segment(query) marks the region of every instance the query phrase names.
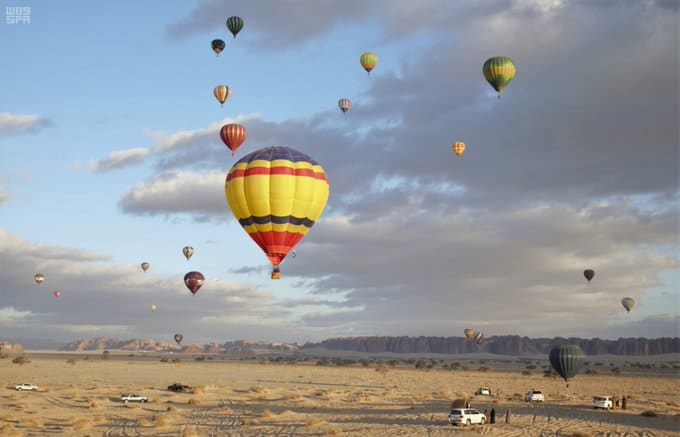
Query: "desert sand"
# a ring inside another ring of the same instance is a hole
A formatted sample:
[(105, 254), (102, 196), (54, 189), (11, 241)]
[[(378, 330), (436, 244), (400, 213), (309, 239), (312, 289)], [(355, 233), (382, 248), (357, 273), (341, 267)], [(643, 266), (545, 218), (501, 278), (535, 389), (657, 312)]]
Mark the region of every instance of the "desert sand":
[[(383, 376), (374, 366), (318, 366), (314, 361), (291, 364), (274, 363), (266, 360), (217, 360), (195, 361), (195, 357), (183, 356), (178, 363), (162, 363), (155, 357), (142, 358), (117, 355), (107, 361), (94, 353), (86, 360), (82, 354), (28, 354), (30, 363), (14, 365), (10, 359), (0, 359), (0, 375), (4, 384), (0, 389), (0, 433), (3, 437), (56, 435), (85, 436), (310, 436), (329, 435), (366, 436), (439, 436), (485, 434), (509, 436), (657, 436), (680, 435), (680, 378), (677, 373), (638, 375), (615, 374), (579, 375), (567, 388), (563, 380), (544, 377), (539, 371), (529, 376), (517, 371), (423, 369), (404, 364), (389, 368)], [(498, 423), (455, 428), (447, 423), (447, 416), (452, 400), (467, 397), (478, 410), (496, 408)], [(591, 406), (592, 396), (605, 394), (628, 397), (627, 410), (594, 411)], [(543, 390), (547, 397), (545, 405), (529, 406), (520, 401), (521, 395), (531, 388)], [(126, 392), (138, 393), (151, 399), (148, 404), (122, 403), (119, 396)], [(172, 393), (165, 388), (176, 381), (194, 387), (191, 393)], [(39, 386), (39, 392), (16, 392), (13, 386), (28, 381)], [(493, 397), (473, 396), (481, 385), (491, 387)], [(641, 417), (644, 411), (655, 411), (660, 417)], [(504, 413), (511, 409), (511, 421), (506, 425)]]

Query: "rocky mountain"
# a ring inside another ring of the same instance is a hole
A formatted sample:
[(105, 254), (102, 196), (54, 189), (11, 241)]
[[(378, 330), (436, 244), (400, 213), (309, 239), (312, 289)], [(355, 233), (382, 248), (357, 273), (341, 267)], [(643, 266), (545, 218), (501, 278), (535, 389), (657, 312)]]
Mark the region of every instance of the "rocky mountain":
[(393, 353), (400, 354), (411, 353), (459, 354), (484, 352), (502, 355), (520, 355), (547, 354), (553, 346), (565, 343), (579, 345), (586, 355), (599, 355), (603, 354), (620, 355), (635, 355), (640, 356), (673, 353), (680, 353), (680, 337), (651, 339), (643, 338), (620, 338), (615, 340), (568, 338), (532, 338), (508, 335), (489, 337), (481, 346), (462, 337), (355, 337), (327, 339), (319, 343), (306, 343), (302, 349), (321, 348), (329, 350), (375, 353)]
[(205, 344), (187, 344), (177, 345), (173, 343), (166, 343), (148, 339), (137, 339), (123, 340), (102, 337), (98, 338), (78, 340), (65, 344), (57, 350), (82, 352), (87, 351), (120, 350), (146, 352), (174, 352), (200, 354), (232, 354), (255, 355), (260, 354), (293, 352), (299, 350), (297, 345), (249, 340), (241, 340), (226, 342), (222, 344), (213, 343)]

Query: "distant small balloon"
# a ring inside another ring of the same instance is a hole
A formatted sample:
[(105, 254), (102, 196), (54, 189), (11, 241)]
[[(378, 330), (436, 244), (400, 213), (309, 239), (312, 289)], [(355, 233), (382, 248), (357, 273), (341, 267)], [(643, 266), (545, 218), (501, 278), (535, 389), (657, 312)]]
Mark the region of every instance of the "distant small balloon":
[(338, 102), (338, 105), (344, 114), (345, 113), (349, 110), (351, 106), (351, 102), (349, 99), (345, 98), (341, 98)]
[(453, 143), (452, 148), (455, 154), (459, 157), (463, 154), (466, 148), (466, 146), (464, 142), (457, 142)]
[(183, 338), (183, 335), (178, 333), (174, 335), (174, 339), (178, 345), (182, 342)]
[(585, 278), (590, 282), (593, 278), (595, 274), (594, 270), (590, 269), (586, 269), (583, 273)]
[(53, 293), (54, 297), (57, 298), (61, 296), (61, 292), (57, 290), (56, 289)]
[(39, 273), (37, 273), (34, 277), (35, 282), (39, 285), (40, 285), (44, 282), (45, 278), (45, 277), (43, 274)]
[(628, 297), (626, 297), (621, 300), (622, 306), (626, 309), (628, 313), (632, 310), (636, 303), (635, 299)]
[(141, 265), (142, 270), (145, 272), (149, 270), (150, 266), (151, 265), (147, 262), (143, 262)]
[(223, 40), (219, 39), (215, 39), (211, 41), (211, 46), (213, 50), (216, 54), (218, 56), (223, 51), (225, 47), (225, 43)]
[(151, 311), (154, 312), (155, 312), (157, 308), (155, 304), (152, 304), (150, 307)]
[(187, 246), (183, 248), (183, 253), (187, 260), (189, 260), (193, 254), (194, 252), (194, 251), (193, 247), (189, 246)]

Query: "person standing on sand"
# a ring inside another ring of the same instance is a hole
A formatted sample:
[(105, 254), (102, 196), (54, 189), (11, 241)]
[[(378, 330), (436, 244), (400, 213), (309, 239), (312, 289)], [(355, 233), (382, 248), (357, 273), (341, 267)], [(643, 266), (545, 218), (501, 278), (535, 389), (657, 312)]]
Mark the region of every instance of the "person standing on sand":
[(483, 415), (484, 413), (485, 419), (485, 423), (489, 423), (489, 413), (487, 409), (485, 409)]
[(496, 415), (495, 408), (492, 408), (490, 412), (490, 418), (489, 423), (494, 424), (495, 424)]

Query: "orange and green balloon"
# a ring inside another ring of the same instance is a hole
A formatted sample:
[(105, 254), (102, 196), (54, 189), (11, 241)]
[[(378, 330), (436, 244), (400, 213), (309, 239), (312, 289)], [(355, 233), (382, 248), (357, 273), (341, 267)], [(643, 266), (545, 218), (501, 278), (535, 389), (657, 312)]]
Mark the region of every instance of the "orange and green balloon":
[(360, 60), (361, 65), (367, 72), (370, 76), (370, 72), (374, 69), (377, 64), (378, 60), (378, 56), (375, 54), (370, 52), (366, 52), (361, 55)]

